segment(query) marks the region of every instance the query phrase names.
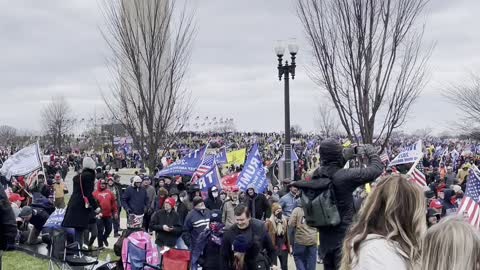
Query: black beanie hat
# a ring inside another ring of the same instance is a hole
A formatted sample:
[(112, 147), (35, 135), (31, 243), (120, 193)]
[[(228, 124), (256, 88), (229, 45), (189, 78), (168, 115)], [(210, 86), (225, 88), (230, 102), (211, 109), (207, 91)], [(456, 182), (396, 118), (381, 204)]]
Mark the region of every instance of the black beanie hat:
[(322, 162), (329, 163), (339, 161), (341, 161), (343, 157), (343, 149), (340, 143), (336, 140), (332, 138), (330, 138), (323, 140), (320, 144), (320, 150), (319, 148), (320, 155), (320, 159)]

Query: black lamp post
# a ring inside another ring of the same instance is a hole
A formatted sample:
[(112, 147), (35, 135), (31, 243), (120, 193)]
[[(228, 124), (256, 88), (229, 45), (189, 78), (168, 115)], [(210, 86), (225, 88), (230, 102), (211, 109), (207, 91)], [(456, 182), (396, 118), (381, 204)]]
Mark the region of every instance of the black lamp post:
[(292, 149), (291, 145), (290, 126), (289, 82), (290, 73), (293, 81), (295, 75), (295, 71), (296, 65), (295, 61), (297, 52), (299, 48), (296, 42), (293, 38), (288, 45), (288, 49), (291, 56), (291, 61), (290, 65), (286, 59), (285, 64), (284, 64), (282, 59), (284, 54), (285, 48), (280, 41), (275, 47), (275, 52), (278, 58), (278, 72), (279, 80), (281, 81), (283, 75), (284, 81), (284, 95), (285, 117), (285, 136), (284, 151), (285, 157), (284, 164), (285, 168), (284, 179), (293, 180), (291, 169), (291, 153)]

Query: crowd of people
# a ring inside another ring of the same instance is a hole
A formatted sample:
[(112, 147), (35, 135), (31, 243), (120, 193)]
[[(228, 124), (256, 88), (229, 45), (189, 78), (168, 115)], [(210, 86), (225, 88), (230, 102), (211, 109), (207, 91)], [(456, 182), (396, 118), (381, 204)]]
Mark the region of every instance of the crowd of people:
[[(82, 156), (78, 172), (73, 178), (73, 190), (68, 190), (64, 173), (66, 160), (55, 160), (38, 173), (34, 181), (18, 177), (11, 181), (2, 180), (8, 187), (3, 199), (9, 201), (10, 209), (0, 209), (5, 212), (12, 211), (14, 227), (6, 227), (12, 220), (5, 221), (2, 229), (4, 249), (12, 243), (33, 245), (52, 241), (44, 226), (56, 209), (65, 209), (61, 225), (69, 235), (66, 239), (88, 249), (111, 247), (108, 239), (112, 232), (117, 242), (112, 246), (121, 259), (118, 268), (127, 268), (125, 240), (147, 241), (154, 236), (155, 246), (148, 244), (149, 264), (161, 262), (151, 258), (161, 257), (163, 248), (190, 250), (190, 269), (283, 269), (288, 269), (288, 261), (293, 259), (296, 269), (314, 270), (320, 262), (325, 269), (477, 269), (480, 262), (480, 236), (478, 231), (464, 220), (458, 208), (466, 190), (470, 168), (480, 162), (474, 150), (456, 152), (466, 147), (466, 143), (440, 142), (441, 153), (428, 142), (424, 143), (425, 152), (420, 163), (427, 183), (423, 189), (402, 174), (409, 166), (392, 167), (378, 155), (378, 148), (366, 145), (362, 151), (365, 162), (361, 167), (345, 168), (345, 164), (355, 156), (355, 148), (338, 139), (327, 139), (310, 143), (314, 139), (306, 137), (299, 142), (306, 149), (300, 153), (296, 168), (304, 163), (295, 179), (286, 179), (277, 184), (272, 181), (265, 193), (260, 193), (253, 184), (242, 190), (236, 185), (226, 189), (214, 186), (204, 195), (199, 186), (182, 177), (168, 177), (158, 178), (139, 169), (128, 185), (121, 183), (121, 176), (98, 163), (98, 157)], [(328, 179), (338, 209), (339, 221), (330, 226), (311, 224), (312, 215), (306, 206), (309, 188)], [(262, 139), (267, 142), (267, 157), (276, 158), (276, 141), (267, 136)], [(391, 158), (406, 144), (393, 141), (386, 151)], [(122, 230), (120, 219), (123, 210), (127, 219), (127, 227)], [(248, 138), (234, 142), (240, 148), (254, 139)], [(196, 147), (194, 142), (179, 147)], [(71, 194), (67, 204), (65, 194)]]

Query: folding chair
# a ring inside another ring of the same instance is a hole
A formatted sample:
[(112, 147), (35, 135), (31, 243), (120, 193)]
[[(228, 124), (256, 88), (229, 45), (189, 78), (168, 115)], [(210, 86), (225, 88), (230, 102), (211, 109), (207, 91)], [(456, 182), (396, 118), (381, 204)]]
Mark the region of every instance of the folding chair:
[(188, 270), (190, 265), (191, 256), (191, 252), (189, 250), (173, 249), (168, 249), (168, 250), (164, 252), (161, 258), (162, 258), (161, 264), (162, 266), (161, 270)]
[(131, 269), (132, 270), (151, 270), (149, 269), (156, 270), (161, 270), (160, 266), (152, 265), (147, 263), (147, 246), (141, 247), (135, 245), (132, 241), (128, 241), (128, 239), (123, 240), (128, 242), (127, 251), (127, 258), (125, 263), (124, 261), (124, 267), (126, 270), (129, 265)]
[[(50, 260), (49, 261), (49, 270), (61, 269), (62, 270), (69, 270), (74, 268), (72, 267), (82, 267), (82, 269), (88, 269), (93, 270), (98, 263), (98, 257), (99, 253), (98, 249), (92, 250), (82, 249), (77, 242), (68, 245), (66, 237), (63, 241), (56, 241), (58, 237), (61, 237), (61, 234), (53, 234), (51, 240), (50, 248), (49, 253)], [(53, 251), (58, 247), (56, 246), (61, 244), (63, 245), (63, 255), (59, 258), (57, 254), (53, 254)]]

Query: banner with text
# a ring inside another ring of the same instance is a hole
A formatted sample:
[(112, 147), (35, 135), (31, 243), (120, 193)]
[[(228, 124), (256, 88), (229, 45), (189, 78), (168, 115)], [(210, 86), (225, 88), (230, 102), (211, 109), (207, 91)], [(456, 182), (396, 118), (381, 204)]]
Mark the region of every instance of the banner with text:
[(177, 161), (173, 163), (169, 166), (158, 173), (156, 177), (168, 176), (183, 175), (188, 176), (192, 176), (202, 162), (207, 146), (201, 148), (189, 153), (188, 155)]
[(389, 166), (393, 166), (402, 164), (413, 163), (421, 156), (423, 155), (422, 148), (422, 141), (420, 140), (414, 144), (404, 148), (402, 152), (397, 155), (394, 160), (392, 160), (389, 164)]
[(241, 190), (245, 191), (250, 184), (253, 184), (256, 188), (257, 193), (262, 193), (268, 188), (268, 183), (265, 170), (263, 166), (263, 162), (258, 148), (258, 144), (254, 144), (249, 154), (246, 162), (243, 169), (238, 178), (237, 184)]

